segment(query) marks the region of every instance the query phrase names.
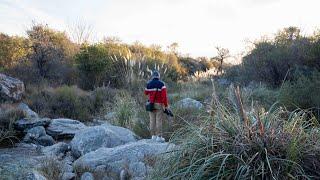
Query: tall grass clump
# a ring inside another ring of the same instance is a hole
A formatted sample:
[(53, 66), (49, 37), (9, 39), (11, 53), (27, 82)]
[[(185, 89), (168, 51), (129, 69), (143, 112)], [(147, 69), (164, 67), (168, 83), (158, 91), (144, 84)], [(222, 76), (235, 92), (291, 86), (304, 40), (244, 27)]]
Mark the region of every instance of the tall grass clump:
[(132, 128), (133, 128), (137, 115), (137, 110), (138, 106), (136, 102), (130, 95), (130, 94), (124, 91), (123, 91), (119, 93), (118, 93), (116, 97), (115, 103), (113, 106), (113, 110), (115, 113), (116, 118), (116, 122), (113, 123), (115, 124), (123, 127)]
[(7, 144), (7, 142), (14, 144), (13, 141), (16, 140), (17, 140), (16, 132), (14, 129), (13, 125), (15, 121), (20, 119), (24, 117), (24, 113), (20, 110), (9, 104), (2, 104), (0, 107), (0, 145), (3, 144)]
[(235, 93), (238, 111), (230, 111), (218, 101), (216, 97), (213, 98), (213, 108), (210, 116), (202, 117), (202, 123), (197, 125), (190, 123), (183, 127), (174, 134), (171, 140), (171, 142), (179, 146), (172, 153), (164, 155), (157, 161), (154, 172), (150, 178), (155, 179), (315, 179), (320, 178), (319, 168), (320, 162), (320, 145), (319, 140), (320, 136), (319, 125), (315, 118), (305, 111), (296, 111), (288, 115), (287, 112), (280, 108), (272, 108), (267, 112), (257, 109), (253, 109), (249, 112), (245, 112), (240, 95), (239, 88)]

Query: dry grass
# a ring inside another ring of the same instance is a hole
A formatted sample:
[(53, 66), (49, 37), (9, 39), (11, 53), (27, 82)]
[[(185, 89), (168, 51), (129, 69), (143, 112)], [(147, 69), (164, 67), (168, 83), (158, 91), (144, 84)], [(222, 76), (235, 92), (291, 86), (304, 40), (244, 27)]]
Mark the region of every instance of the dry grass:
[(0, 107), (0, 144), (5, 143), (10, 143), (13, 145), (15, 140), (19, 140), (18, 139), (16, 136), (16, 132), (14, 129), (13, 125), (15, 121), (20, 119), (24, 117), (24, 113), (20, 110), (15, 107), (15, 105), (9, 104), (1, 104)]
[(62, 168), (62, 164), (56, 158), (52, 157), (48, 157), (44, 159), (41, 162), (40, 168), (38, 169), (40, 173), (48, 179), (53, 180), (60, 180), (63, 172)]

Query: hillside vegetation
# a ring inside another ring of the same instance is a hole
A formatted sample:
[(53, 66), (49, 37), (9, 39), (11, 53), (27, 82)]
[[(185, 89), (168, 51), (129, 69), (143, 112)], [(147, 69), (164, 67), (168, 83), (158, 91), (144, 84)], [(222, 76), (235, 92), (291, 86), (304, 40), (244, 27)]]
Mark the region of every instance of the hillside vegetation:
[[(146, 46), (138, 42), (131, 44), (125, 43), (116, 38), (108, 38), (94, 44), (86, 42), (80, 44), (71, 41), (65, 32), (58, 31), (38, 23), (26, 31), (27, 37), (10, 36), (0, 33), (0, 72), (22, 80), (27, 88), (23, 101), (42, 117), (75, 119), (89, 124), (97, 120), (128, 128), (140, 137), (150, 138), (148, 115), (144, 108), (146, 97), (142, 94), (152, 70), (158, 70), (168, 89), (170, 107), (175, 115), (173, 118), (167, 118), (164, 124), (165, 138), (179, 147), (168, 154), (158, 157), (152, 167), (156, 170), (150, 175), (151, 179), (304, 179), (319, 179), (320, 155), (319, 132), (320, 104), (320, 32), (316, 31), (312, 36), (302, 36), (298, 27), (289, 27), (280, 31), (272, 38), (259, 40), (253, 43), (252, 49), (244, 55), (241, 64), (230, 66), (223, 62), (230, 55), (227, 49), (217, 48), (218, 56), (211, 58), (194, 58), (178, 54), (175, 42), (165, 50), (159, 45)], [(1, 98), (0, 115), (0, 144), (9, 144), (20, 140), (12, 125), (16, 121), (22, 118), (23, 114), (10, 103)], [(180, 108), (178, 102), (186, 98), (191, 98), (201, 103), (204, 108)], [(208, 72), (214, 68), (214, 74)]]

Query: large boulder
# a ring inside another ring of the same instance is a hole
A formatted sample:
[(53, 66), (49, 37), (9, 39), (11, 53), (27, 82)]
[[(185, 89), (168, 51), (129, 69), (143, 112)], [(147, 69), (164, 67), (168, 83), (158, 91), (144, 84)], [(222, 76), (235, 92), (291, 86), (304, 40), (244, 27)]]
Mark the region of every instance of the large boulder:
[(174, 146), (173, 144), (156, 142), (152, 140), (142, 140), (135, 142), (133, 142), (112, 148), (107, 148), (103, 147), (96, 150), (88, 153), (82, 156), (74, 162), (74, 167), (77, 169), (86, 169), (91, 171), (89, 172), (94, 172), (97, 168), (103, 166), (103, 165), (107, 167), (106, 169), (107, 173), (115, 174), (120, 175), (124, 170), (131, 175), (131, 178), (145, 178), (148, 173), (151, 169), (147, 159), (151, 159), (156, 157), (158, 155), (170, 151)]
[(19, 120), (14, 123), (14, 127), (18, 130), (23, 131), (28, 131), (26, 130), (30, 129), (34, 127), (41, 126), (48, 126), (50, 123), (51, 119), (47, 118), (36, 118), (28, 119), (24, 118), (24, 119)]
[(0, 96), (5, 98), (17, 101), (20, 101), (25, 91), (24, 83), (21, 81), (17, 79), (0, 73)]
[(28, 119), (39, 118), (38, 114), (32, 110), (30, 109), (28, 105), (24, 103), (20, 103), (17, 108), (23, 112), (25, 117), (26, 118)]
[(201, 109), (203, 108), (203, 104), (200, 102), (196, 100), (190, 98), (187, 98), (183, 99), (177, 102), (176, 105), (178, 108), (187, 109)]
[(75, 134), (78, 131), (86, 128), (86, 125), (77, 120), (67, 119), (59, 118), (61, 119), (52, 119), (51, 123), (49, 125), (46, 130), (48, 134), (56, 138), (72, 138)]
[(91, 151), (93, 151), (99, 148), (104, 147), (113, 147), (128, 143), (129, 142), (135, 142), (136, 140), (136, 136), (133, 132), (128, 129), (121, 127), (115, 126), (108, 124), (102, 124), (104, 125), (90, 127), (77, 132), (71, 142), (71, 146), (72, 152), (75, 157), (79, 157)]

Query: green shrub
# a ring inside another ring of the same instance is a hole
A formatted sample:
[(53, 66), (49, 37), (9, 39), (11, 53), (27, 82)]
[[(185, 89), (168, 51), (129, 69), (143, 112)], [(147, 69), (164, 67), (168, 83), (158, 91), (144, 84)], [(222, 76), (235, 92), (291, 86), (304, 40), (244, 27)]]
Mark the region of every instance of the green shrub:
[(97, 44), (93, 45), (86, 45), (82, 47), (80, 52), (76, 55), (76, 59), (77, 67), (80, 73), (80, 86), (85, 89), (93, 89), (102, 85), (105, 79), (106, 72), (107, 72), (112, 62), (110, 54), (108, 52), (107, 48), (102, 44)]
[(295, 81), (289, 82), (284, 83), (284, 84), (280, 90), (279, 101), (290, 110), (294, 110), (298, 108), (307, 109), (312, 109), (318, 116), (319, 118), (320, 100), (320, 72), (316, 71), (314, 71), (311, 76), (299, 75)]
[(258, 84), (251, 83), (251, 85), (246, 87), (242, 88), (242, 95), (245, 105), (249, 107), (254, 103), (256, 106), (256, 103), (260, 103), (258, 104), (266, 109), (268, 109), (278, 100), (279, 92), (278, 90), (269, 88), (266, 86), (261, 84), (257, 85)]
[(86, 121), (90, 120), (95, 112), (95, 105), (100, 103), (95, 103), (95, 99), (91, 97), (89, 93), (82, 90), (74, 86), (63, 86), (54, 89), (52, 88), (47, 88), (36, 91), (29, 95), (26, 100), (32, 109), (38, 113), (42, 116), (53, 118), (63, 118), (61, 117), (75, 119), (82, 121)]
[(52, 114), (58, 117), (59, 116), (65, 117), (73, 119), (85, 120), (89, 120), (91, 117), (91, 112), (93, 108), (92, 106), (93, 104), (87, 93), (75, 87), (63, 86), (56, 89), (52, 99), (51, 106), (51, 114)]
[(116, 99), (115, 100), (116, 93), (117, 95), (117, 90), (109, 87), (100, 87), (91, 92), (90, 96), (94, 103), (94, 108), (95, 112), (100, 112), (100, 109), (108, 105), (106, 103), (110, 104), (114, 103)]

